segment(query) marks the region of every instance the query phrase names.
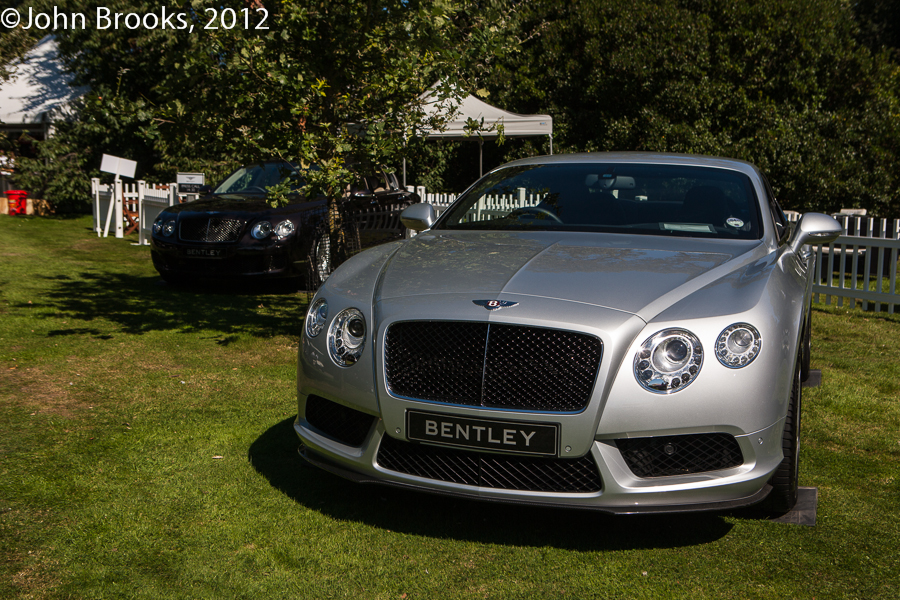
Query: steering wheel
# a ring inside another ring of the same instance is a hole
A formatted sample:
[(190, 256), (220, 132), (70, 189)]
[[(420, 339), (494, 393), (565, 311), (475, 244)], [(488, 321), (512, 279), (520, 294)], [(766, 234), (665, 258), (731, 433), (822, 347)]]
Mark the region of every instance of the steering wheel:
[(556, 214), (549, 210), (538, 207), (526, 207), (513, 210), (507, 217), (514, 218), (525, 217), (533, 219), (548, 219), (561, 224), (563, 223)]

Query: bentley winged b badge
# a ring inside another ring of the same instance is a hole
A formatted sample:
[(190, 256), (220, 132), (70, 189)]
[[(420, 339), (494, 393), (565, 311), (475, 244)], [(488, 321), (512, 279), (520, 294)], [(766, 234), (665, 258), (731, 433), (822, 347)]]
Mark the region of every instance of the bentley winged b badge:
[(518, 302), (507, 301), (503, 300), (473, 300), (473, 303), (479, 306), (481, 306), (490, 311), (511, 307), (518, 305)]

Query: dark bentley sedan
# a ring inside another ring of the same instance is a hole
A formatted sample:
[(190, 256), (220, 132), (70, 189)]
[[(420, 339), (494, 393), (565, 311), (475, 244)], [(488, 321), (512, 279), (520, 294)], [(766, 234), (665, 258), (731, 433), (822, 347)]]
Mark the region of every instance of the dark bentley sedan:
[[(159, 215), (152, 228), (151, 253), (155, 268), (166, 282), (178, 284), (205, 279), (232, 280), (236, 278), (305, 278), (310, 287), (317, 287), (333, 270), (325, 219), (328, 200), (323, 196), (308, 198), (296, 192), (305, 184), (298, 166), (282, 161), (270, 161), (240, 167), (198, 200), (169, 207)], [(345, 205), (346, 212), (354, 221), (352, 244), (364, 248), (389, 241), (403, 239), (406, 230), (399, 220), (400, 210), (420, 200), (416, 194), (401, 189), (395, 175), (381, 172), (364, 178), (352, 188)], [(266, 202), (266, 189), (283, 181), (290, 181), (293, 192), (287, 205), (275, 209)]]

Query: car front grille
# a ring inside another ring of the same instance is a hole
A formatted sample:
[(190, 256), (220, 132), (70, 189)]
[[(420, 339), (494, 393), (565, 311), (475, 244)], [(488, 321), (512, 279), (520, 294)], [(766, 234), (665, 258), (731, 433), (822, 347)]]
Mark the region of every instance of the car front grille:
[(179, 225), (179, 236), (181, 240), (185, 241), (219, 243), (236, 241), (239, 237), (245, 223), (244, 220), (216, 217), (181, 218)]
[(558, 493), (595, 493), (603, 488), (598, 470), (590, 455), (575, 459), (537, 458), (477, 453), (399, 441), (384, 434), (377, 455), (377, 464), (387, 470), (434, 480), (465, 485), (497, 489)]
[(629, 468), (638, 477), (647, 478), (691, 474), (733, 468), (743, 464), (743, 457), (738, 442), (733, 436), (723, 433), (712, 433), (641, 438), (621, 439), (616, 440), (616, 444)]
[(582, 410), (589, 401), (601, 360), (602, 342), (594, 336), (563, 330), (474, 322), (436, 321), (395, 322), (388, 328), (385, 341), (385, 364), (387, 383), (392, 393), (399, 396), (428, 401), (498, 408), (514, 408), (541, 411), (570, 412)]
[(305, 413), (305, 418), (309, 424), (327, 436), (345, 445), (355, 447), (361, 447), (374, 421), (375, 417), (330, 401), (315, 395), (310, 395), (307, 399)]

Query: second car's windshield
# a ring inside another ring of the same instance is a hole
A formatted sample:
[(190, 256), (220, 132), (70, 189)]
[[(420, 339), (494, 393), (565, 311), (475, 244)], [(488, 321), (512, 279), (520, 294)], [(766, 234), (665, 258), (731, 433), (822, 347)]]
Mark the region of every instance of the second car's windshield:
[(230, 175), (215, 189), (214, 193), (219, 194), (253, 193), (266, 194), (266, 188), (277, 184), (287, 177), (293, 180), (292, 189), (297, 189), (303, 185), (298, 173), (290, 164), (286, 163), (273, 162), (246, 166), (240, 168)]
[(549, 230), (597, 231), (739, 239), (759, 239), (761, 235), (758, 206), (750, 179), (741, 172), (716, 168), (674, 165), (595, 163), (512, 166), (488, 175), (448, 210), (448, 214), (436, 225), (436, 229)]

